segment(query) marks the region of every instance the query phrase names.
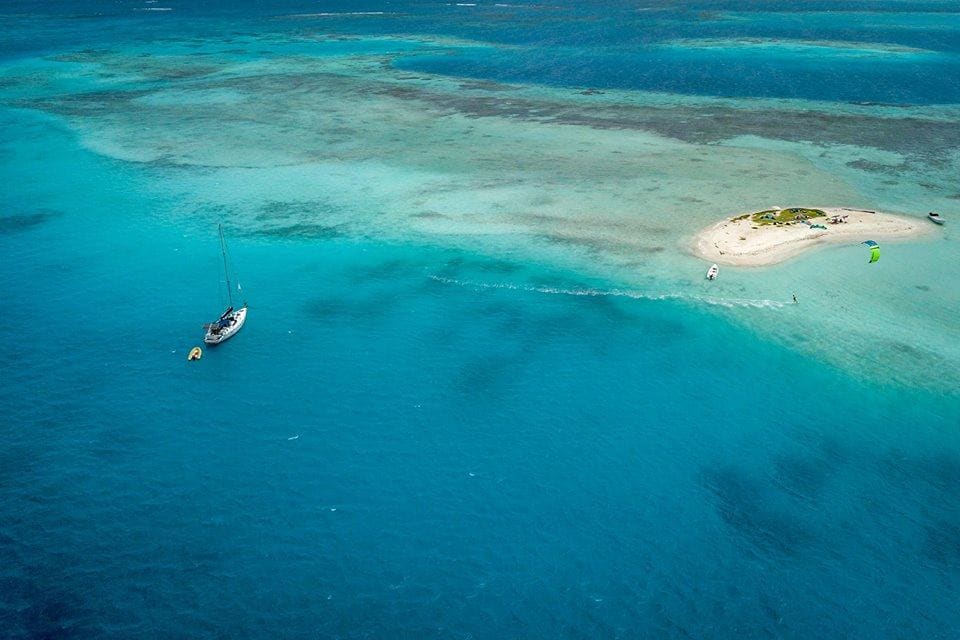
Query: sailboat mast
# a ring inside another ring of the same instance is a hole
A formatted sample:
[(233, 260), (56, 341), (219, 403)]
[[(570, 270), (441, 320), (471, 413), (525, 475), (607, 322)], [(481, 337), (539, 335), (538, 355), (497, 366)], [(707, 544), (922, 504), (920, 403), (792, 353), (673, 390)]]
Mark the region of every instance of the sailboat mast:
[(222, 228), (222, 224), (218, 224), (218, 228), (225, 274), (229, 305), (231, 307), (233, 306), (232, 299), (232, 291), (227, 260), (226, 247)]

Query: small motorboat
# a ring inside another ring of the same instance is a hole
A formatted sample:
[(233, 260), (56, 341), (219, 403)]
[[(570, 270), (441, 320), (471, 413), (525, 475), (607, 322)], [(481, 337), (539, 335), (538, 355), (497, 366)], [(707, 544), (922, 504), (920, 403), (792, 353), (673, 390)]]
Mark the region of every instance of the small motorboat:
[(944, 225), (944, 220), (940, 214), (936, 212), (929, 212), (927, 217), (936, 224), (940, 225)]
[(202, 351), (200, 347), (193, 347), (190, 351), (187, 358), (190, 361), (194, 361), (199, 360), (202, 356)]
[(718, 264), (714, 264), (707, 270), (706, 277), (709, 280), (713, 280), (717, 277), (719, 270)]

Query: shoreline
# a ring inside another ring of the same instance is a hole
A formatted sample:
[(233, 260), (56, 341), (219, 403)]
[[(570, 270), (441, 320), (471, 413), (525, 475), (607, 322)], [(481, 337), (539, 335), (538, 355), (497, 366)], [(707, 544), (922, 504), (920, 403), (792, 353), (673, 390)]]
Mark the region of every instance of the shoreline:
[[(827, 229), (814, 229), (802, 223), (783, 225), (759, 225), (751, 219), (751, 213), (725, 219), (697, 232), (692, 245), (694, 255), (719, 264), (731, 266), (760, 267), (779, 264), (818, 246), (868, 240), (903, 240), (931, 235), (937, 227), (929, 220), (862, 209), (835, 207), (818, 207), (827, 217), (810, 219), (816, 224), (821, 224)], [(839, 224), (829, 224), (831, 216), (844, 216), (846, 221)]]

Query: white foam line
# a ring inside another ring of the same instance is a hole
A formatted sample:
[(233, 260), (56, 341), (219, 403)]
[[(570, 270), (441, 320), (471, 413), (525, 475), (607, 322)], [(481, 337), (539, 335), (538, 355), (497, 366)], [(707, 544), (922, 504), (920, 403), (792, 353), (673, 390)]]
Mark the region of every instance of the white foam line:
[(510, 8), (531, 9), (529, 10), (538, 9), (543, 9), (556, 10), (560, 8), (552, 5), (532, 5), (518, 4), (500, 3), (496, 3), (492, 6), (503, 8)]
[(285, 17), (296, 18), (323, 17), (352, 16), (371, 16), (386, 15), (388, 12), (378, 11), (371, 11), (367, 12), (326, 12), (312, 13), (292, 14)]
[(605, 290), (590, 288), (562, 288), (542, 286), (518, 285), (511, 283), (487, 283), (459, 280), (430, 274), (431, 279), (445, 284), (482, 289), (502, 289), (533, 292), (547, 294), (577, 296), (606, 296), (627, 297), (632, 299), (658, 301), (667, 300), (691, 300), (706, 304), (730, 308), (739, 307), (768, 308), (781, 308), (786, 304), (779, 301), (764, 299), (721, 298), (671, 293), (653, 294), (619, 289)]

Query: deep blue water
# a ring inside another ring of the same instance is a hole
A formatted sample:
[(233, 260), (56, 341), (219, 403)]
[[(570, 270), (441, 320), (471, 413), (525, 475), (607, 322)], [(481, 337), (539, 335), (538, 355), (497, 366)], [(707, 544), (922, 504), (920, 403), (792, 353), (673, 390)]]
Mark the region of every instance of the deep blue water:
[[(74, 47), (101, 45), (186, 35), (275, 31), (391, 35), (424, 34), (463, 38), (519, 47), (402, 59), (399, 66), (431, 72), (515, 82), (531, 82), (578, 87), (631, 89), (737, 97), (768, 97), (896, 104), (943, 104), (960, 102), (960, 7), (947, 1), (904, 4), (896, 1), (846, 2), (684, 2), (614, 3), (534, 2), (489, 3), (397, 2), (311, 2), (284, 0), (262, 3), (224, 2), (190, 3), (178, 0), (149, 5), (133, 0), (109, 3), (16, 2), (0, 56)], [(922, 49), (919, 55), (856, 56), (814, 52), (799, 55), (783, 47), (719, 49), (713, 48), (662, 48), (663, 43), (684, 39), (771, 39), (858, 44), (880, 43)], [(343, 12), (343, 17), (327, 16), (310, 21), (279, 19), (289, 15)], [(144, 7), (170, 7), (170, 13), (143, 12)], [(384, 12), (378, 16), (357, 16), (356, 12)]]
[[(587, 285), (602, 291), (615, 286), (527, 260), (505, 261), (440, 247), (360, 238), (288, 239), (259, 235), (231, 236), (231, 250), (251, 306), (249, 324), (235, 339), (191, 365), (183, 359), (216, 306), (218, 255), (208, 219), (184, 219), (182, 195), (158, 196), (153, 168), (111, 160), (86, 152), (62, 122), (8, 105), (0, 111), (0, 294), (4, 309), (0, 330), (0, 636), (15, 638), (171, 637), (408, 638), (955, 638), (960, 636), (960, 400), (953, 390), (937, 393), (892, 386), (831, 367), (767, 341), (714, 311), (678, 302), (544, 292)], [(839, 18), (835, 27), (805, 28), (803, 15), (763, 17), (734, 33), (684, 19), (694, 8), (670, 9), (673, 21), (650, 34), (613, 21), (606, 7), (565, 6), (561, 15), (593, 15), (596, 29), (581, 30), (580, 23), (450, 18), (446, 6), (409, 4), (403, 26), (359, 20), (337, 24), (343, 32), (397, 31), (490, 38), (529, 47), (483, 59), (410, 59), (416, 68), (494, 78), (716, 94), (786, 96), (818, 90), (838, 100), (849, 99), (838, 76), (854, 69), (859, 90), (876, 83), (870, 101), (958, 102), (956, 28), (922, 37), (891, 23), (879, 37)], [(839, 69), (788, 61), (744, 78), (737, 62), (718, 75), (705, 57), (594, 52), (601, 43), (630, 49), (646, 38), (759, 34), (770, 19), (795, 38), (880, 40), (947, 52), (941, 68), (909, 61), (881, 69), (841, 59)], [(7, 58), (96, 46), (117, 47), (154, 36), (155, 26), (112, 3), (100, 17), (86, 5), (17, 4), (15, 13), (84, 13), (84, 17), (3, 18), (18, 28), (4, 46)], [(306, 3), (197, 7), (175, 2), (177, 30), (250, 32), (262, 16), (303, 11)], [(580, 52), (561, 59), (539, 45), (545, 38)], [(735, 10), (734, 3), (704, 4), (695, 10)], [(507, 281), (516, 289), (463, 285)]]

